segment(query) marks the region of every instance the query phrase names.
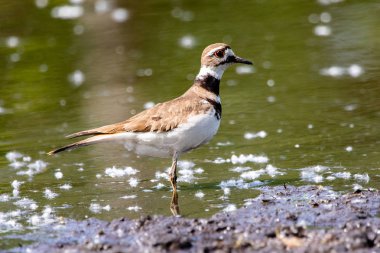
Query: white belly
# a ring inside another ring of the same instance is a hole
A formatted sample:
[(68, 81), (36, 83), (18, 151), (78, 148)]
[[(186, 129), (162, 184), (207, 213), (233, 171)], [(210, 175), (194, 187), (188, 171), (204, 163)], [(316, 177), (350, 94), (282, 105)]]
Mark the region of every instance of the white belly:
[(131, 132), (118, 134), (117, 139), (123, 141), (126, 149), (140, 155), (144, 155), (158, 157), (171, 157), (176, 152), (179, 154), (189, 151), (211, 140), (219, 128), (220, 122), (215, 116), (214, 110), (210, 110), (208, 113), (191, 117), (187, 122), (168, 132), (164, 132), (158, 133), (154, 132), (136, 133)]

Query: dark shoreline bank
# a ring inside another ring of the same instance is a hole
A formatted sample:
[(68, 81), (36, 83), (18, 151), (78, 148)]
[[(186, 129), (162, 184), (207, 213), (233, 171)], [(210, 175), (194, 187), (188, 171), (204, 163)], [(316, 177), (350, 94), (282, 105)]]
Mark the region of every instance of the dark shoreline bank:
[(380, 252), (380, 220), (377, 215), (380, 210), (380, 195), (378, 190), (359, 190), (353, 193), (341, 194), (333, 191), (328, 188), (316, 186), (289, 187), (261, 187), (262, 194), (251, 201), (250, 205), (229, 213), (219, 213), (208, 219), (192, 219), (177, 217), (149, 216), (134, 220), (123, 218), (109, 222), (93, 219), (82, 221), (65, 220), (60, 224), (54, 224), (37, 235), (33, 234), (25, 235), (25, 239), (38, 239), (38, 243), (13, 249), (13, 252), (103, 252), (215, 252), (322, 252)]

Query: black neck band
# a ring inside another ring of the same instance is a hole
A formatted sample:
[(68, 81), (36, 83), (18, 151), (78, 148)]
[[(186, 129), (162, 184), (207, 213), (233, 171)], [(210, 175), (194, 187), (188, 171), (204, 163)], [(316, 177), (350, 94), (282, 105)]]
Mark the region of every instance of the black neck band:
[(197, 77), (195, 81), (195, 85), (198, 85), (207, 90), (213, 93), (218, 96), (219, 96), (219, 90), (220, 80), (210, 75), (206, 75), (208, 76), (202, 76), (201, 78)]

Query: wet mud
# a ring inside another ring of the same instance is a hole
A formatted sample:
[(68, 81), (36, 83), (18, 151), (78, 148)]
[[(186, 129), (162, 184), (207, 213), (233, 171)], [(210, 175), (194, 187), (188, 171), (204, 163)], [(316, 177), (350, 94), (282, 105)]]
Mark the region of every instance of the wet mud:
[(293, 186), (261, 187), (262, 194), (249, 202), (246, 206), (235, 211), (226, 213), (219, 213), (207, 219), (192, 219), (180, 217), (148, 216), (135, 220), (129, 220), (125, 218), (118, 219), (108, 222), (95, 219), (90, 219), (83, 221), (63, 220), (37, 232), (23, 235), (24, 240), (35, 240), (35, 243), (13, 249), (13, 252), (128, 252), (282, 252), (380, 252), (380, 220), (377, 215), (380, 210), (380, 196), (378, 190), (358, 190), (352, 193), (341, 194), (325, 187), (313, 186), (291, 187)]

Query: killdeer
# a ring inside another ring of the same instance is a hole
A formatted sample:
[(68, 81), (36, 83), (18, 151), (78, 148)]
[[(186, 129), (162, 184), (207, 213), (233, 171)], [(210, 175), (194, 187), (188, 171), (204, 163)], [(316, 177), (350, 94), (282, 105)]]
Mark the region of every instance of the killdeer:
[(124, 121), (117, 123), (75, 133), (67, 136), (67, 138), (73, 138), (85, 136), (92, 136), (85, 139), (54, 150), (47, 154), (52, 155), (67, 150), (102, 142), (113, 141), (121, 141), (129, 151), (134, 151), (136, 154), (157, 157), (172, 157), (172, 164), (169, 176), (173, 191), (177, 190), (176, 180), (177, 160), (181, 154), (196, 148), (212, 139), (219, 127), (222, 113), (221, 101), (219, 95), (219, 87), (220, 81), (225, 70), (234, 63), (252, 64), (252, 62), (236, 56), (229, 45), (222, 43), (218, 43), (207, 46), (204, 50), (201, 57), (201, 68), (192, 86), (181, 96), (169, 101), (157, 104), (153, 107), (142, 112)]

